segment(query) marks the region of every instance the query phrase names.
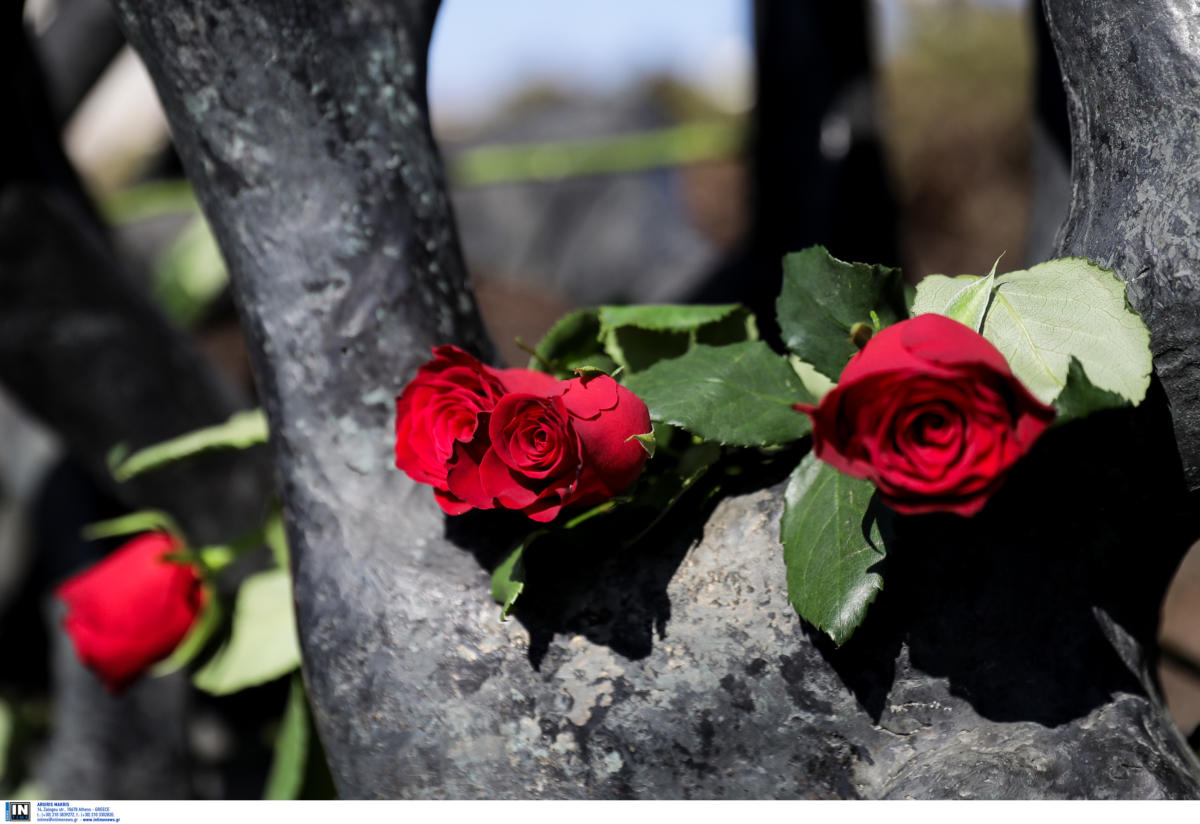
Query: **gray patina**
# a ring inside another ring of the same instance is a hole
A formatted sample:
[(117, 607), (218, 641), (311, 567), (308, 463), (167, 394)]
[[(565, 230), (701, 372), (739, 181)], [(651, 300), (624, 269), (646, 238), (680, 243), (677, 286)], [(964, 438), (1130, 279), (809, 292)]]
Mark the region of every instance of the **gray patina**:
[(1200, 488), (1200, 176), (1197, 172), (1200, 146), (1200, 4), (1194, 0), (1130, 0), (1126, 2), (1090, 2), (1086, 0), (1047, 0), (1044, 11), (1058, 50), (1070, 111), (1073, 144), (1071, 209), (1058, 237), (1060, 254), (1086, 256), (1114, 269), (1128, 284), (1128, 299), (1150, 326), (1156, 370), (1171, 402), (1176, 434), (1190, 488)]

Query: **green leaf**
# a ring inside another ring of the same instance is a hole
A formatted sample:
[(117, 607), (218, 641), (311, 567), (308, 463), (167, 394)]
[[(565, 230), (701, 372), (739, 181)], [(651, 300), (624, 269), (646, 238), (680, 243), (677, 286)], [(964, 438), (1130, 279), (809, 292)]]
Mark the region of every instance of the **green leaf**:
[(590, 372), (604, 374), (615, 377), (622, 366), (603, 352), (598, 352), (583, 358), (566, 361), (568, 368), (554, 374), (560, 377), (569, 379), (576, 376), (581, 372)]
[(999, 259), (997, 260), (988, 276), (967, 281), (957, 292), (949, 298), (944, 315), (962, 323), (980, 334), (995, 288), (995, 277)]
[(606, 364), (596, 362), (599, 357), (607, 360), (600, 342), (601, 327), (598, 309), (585, 309), (569, 313), (558, 320), (535, 347), (536, 356), (530, 360), (527, 368), (545, 372), (550, 372), (543, 361), (553, 364), (555, 375), (568, 376), (573, 368), (580, 365), (590, 365), (604, 369)]
[(678, 474), (686, 485), (698, 478), (721, 458), (721, 450), (719, 446), (713, 443), (702, 441), (687, 448), (680, 457), (677, 467)]
[(233, 449), (245, 449), (267, 442), (269, 433), (266, 417), (261, 409), (235, 413), (226, 423), (200, 429), (137, 451), (120, 463), (113, 471), (114, 478), (121, 482), (171, 463), (211, 451)]
[(157, 259), (154, 268), (154, 294), (167, 315), (183, 327), (191, 327), (203, 318), (213, 303), (223, 292), (228, 282), (228, 274), (217, 244), (204, 217), (198, 214)]
[(82, 537), (89, 541), (155, 531), (164, 531), (175, 537), (180, 544), (184, 543), (181, 529), (173, 518), (167, 513), (157, 510), (141, 510), (124, 516), (87, 525), (82, 529)]
[(292, 800), (300, 797), (309, 752), (310, 730), (309, 712), (302, 677), (298, 671), (292, 677), (287, 701), (275, 740), (274, 755), (264, 790), (263, 800)]
[(173, 179), (144, 183), (107, 194), (99, 203), (102, 214), (109, 223), (118, 226), (171, 214), (199, 213), (200, 209), (189, 181), (185, 179)]
[(786, 361), (761, 342), (746, 342), (722, 347), (697, 346), (679, 358), (659, 362), (645, 371), (628, 377), (625, 385), (646, 403), (653, 420), (680, 427), (706, 440), (732, 446), (767, 446), (784, 444), (804, 437), (810, 430), (808, 418), (791, 408), (796, 402), (811, 403), (815, 400)]
[(847, 640), (862, 621), (869, 606), (883, 586), (883, 579), (877, 567), (887, 554), (878, 521), (868, 516), (874, 488), (870, 482), (845, 475), (809, 453), (791, 474), (785, 493), (785, 507), (781, 523), (781, 532), (787, 576), (789, 601), (802, 618), (826, 633), (839, 645)]
[(850, 330), (857, 323), (872, 324), (871, 312), (875, 311), (884, 325), (890, 325), (906, 317), (904, 289), (900, 270), (883, 266), (843, 262), (833, 257), (822, 246), (814, 246), (800, 252), (787, 255), (783, 260), (784, 276), (782, 291), (776, 305), (779, 325), (787, 348), (827, 376), (836, 378), (857, 349), (850, 340)]
[(656, 450), (657, 443), (655, 435), (652, 428), (650, 432), (646, 433), (632, 435), (625, 441), (637, 440), (646, 452), (649, 458), (653, 458)]
[(204, 569), (211, 575), (219, 572), (236, 560), (239, 554), (237, 548), (231, 544), (216, 544), (203, 546), (195, 551), (195, 555)]
[(814, 367), (794, 355), (788, 357), (789, 362), (800, 379), (803, 386), (818, 402), (826, 393), (835, 387), (836, 383), (827, 376), (821, 373)]
[[(621, 495), (607, 500), (571, 517), (560, 525), (563, 530), (574, 529), (595, 518), (603, 515), (630, 501), (630, 495)], [(543, 535), (548, 534), (549, 530), (543, 529), (529, 535), (524, 541), (524, 546), (526, 550), (535, 540)]]
[(7, 784), (6, 778), (8, 771), (10, 751), (13, 743), (15, 724), (14, 712), (7, 701), (0, 699), (0, 784)]
[(1090, 381), (1082, 365), (1076, 358), (1072, 357), (1070, 363), (1065, 387), (1055, 399), (1054, 405), (1058, 413), (1055, 421), (1055, 425), (1082, 418), (1094, 412), (1128, 405), (1127, 401), (1119, 395), (1097, 387)]
[(176, 672), (190, 663), (205, 649), (215, 633), (224, 623), (225, 611), (218, 598), (210, 594), (207, 604), (191, 628), (170, 656), (155, 665), (150, 674), (155, 677), (163, 676)]
[(105, 462), (110, 473), (127, 458), (131, 450), (129, 444), (125, 442), (118, 442), (111, 447), (106, 454)]
[(605, 351), (618, 364), (626, 368), (629, 372), (640, 372), (660, 361), (676, 358), (686, 353), (691, 345), (690, 336), (684, 332), (668, 332), (647, 330), (633, 326), (625, 326), (607, 330), (603, 338)]
[(659, 361), (679, 357), (696, 344), (723, 345), (757, 339), (758, 334), (753, 315), (740, 304), (714, 305), (662, 305), (604, 306), (599, 309), (600, 337), (609, 356), (617, 363), (631, 372), (639, 372)]
[[(1144, 398), (1152, 368), (1148, 331), (1139, 316), (1126, 306), (1124, 284), (1110, 271), (1082, 258), (1069, 258), (1042, 263), (1029, 269), (998, 276), (981, 333), (1002, 352), (1016, 375), (1036, 397), (1047, 404), (1054, 400), (1066, 385), (1071, 357), (1078, 359), (1092, 383), (1097, 387), (1117, 394), (1136, 405)], [(920, 282), (913, 313), (946, 313), (953, 296), (978, 279), (968, 276), (949, 278), (935, 274)]]
[(693, 342), (711, 346), (720, 346), (747, 341), (755, 341), (759, 339), (757, 324), (754, 314), (740, 305), (736, 310), (724, 318), (696, 329), (693, 333)]
[(712, 305), (686, 305), (663, 304), (659, 305), (605, 306), (598, 309), (602, 332), (622, 327), (630, 326), (650, 331), (679, 332), (689, 333), (729, 317), (742, 308), (740, 304)]
[(265, 542), (270, 549), (276, 564), (281, 569), (290, 570), (289, 549), (285, 529), (280, 508), (275, 508), (269, 517), (264, 527), (263, 534)]
[(281, 677), (300, 666), (300, 654), (293, 605), (290, 577), (284, 569), (271, 569), (248, 577), (239, 588), (234, 608), (231, 637), (195, 675), (193, 681), (198, 688), (215, 695), (225, 695)]
[(518, 545), (492, 574), (491, 591), (493, 599), (502, 605), (500, 620), (506, 622), (510, 611), (525, 587), (525, 569), (523, 557), (526, 548), (538, 537), (545, 533), (545, 530), (538, 530)]
[(279, 511), (277, 507), (269, 516), (263, 526), (240, 536), (231, 542), (204, 546), (194, 551), (201, 564), (211, 575), (219, 572), (249, 551), (255, 550), (265, 545), (270, 548), (277, 565), (284, 569), (288, 569), (286, 540), (283, 534)]
[(606, 306), (569, 313), (556, 323), (537, 346), (528, 367), (566, 377), (577, 367), (590, 366), (611, 374), (620, 366), (632, 372), (643, 370), (659, 360), (678, 357), (695, 344), (718, 345), (758, 339), (757, 327), (753, 315), (739, 304), (713, 306), (665, 305)]

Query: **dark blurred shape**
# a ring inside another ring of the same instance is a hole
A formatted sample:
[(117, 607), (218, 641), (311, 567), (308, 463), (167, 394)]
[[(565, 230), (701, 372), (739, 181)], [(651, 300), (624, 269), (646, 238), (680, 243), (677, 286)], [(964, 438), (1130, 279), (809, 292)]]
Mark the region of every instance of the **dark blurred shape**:
[(205, 460), (116, 487), (107, 473), (106, 452), (120, 441), (139, 448), (223, 420), (239, 407), (239, 397), (190, 343), (168, 326), (146, 296), (133, 286), (102, 239), (70, 205), (65, 196), (32, 187), (9, 187), (0, 194), (0, 347), (0, 379), (29, 409), (56, 430), (99, 480), (131, 506), (160, 507), (180, 517), (193, 541), (219, 540), (253, 526), (261, 516), (267, 484), (261, 458), (242, 455)]
[(1196, 159), (1200, 154), (1200, 114), (1193, 104), (1195, 90), (1200, 84), (1200, 56), (1195, 47), (1200, 35), (1193, 1), (1163, 0), (1132, 16), (1126, 3), (1045, 0), (1046, 18), (1058, 52), (1066, 85), (1073, 144), (1073, 200), (1059, 237), (1056, 254), (1085, 256), (1116, 272), (1125, 282), (1127, 299), (1149, 327), (1155, 369), (1171, 403), (1178, 444), (1190, 490), (1200, 490), (1200, 285), (1200, 239), (1193, 218), (1200, 209), (1200, 178), (1196, 173)]
[(1030, 200), (1029, 235), (1026, 255), (1030, 264), (1052, 258), (1057, 233), (1069, 209), (1071, 196), (1070, 168), (1071, 152), (1067, 103), (1061, 70), (1043, 10), (1043, 3), (1039, 0), (1033, 10), (1035, 40), (1034, 93), (1034, 112), (1030, 124)]
[(84, 194), (77, 175), (62, 150), (58, 136), (58, 124), (44, 92), (44, 74), (31, 46), (21, 18), (23, 2), (9, 4), (8, 15), (0, 24), (0, 94), (6, 102), (8, 127), (0, 131), (0, 195), (15, 184), (32, 183), (47, 187), (69, 198), (82, 219), (99, 226), (99, 221)]
[[(192, 540), (202, 544), (241, 533), (261, 519), (270, 486), (264, 456), (247, 453), (170, 470), (145, 483), (114, 485), (106, 465), (106, 451), (119, 441), (141, 446), (225, 419), (245, 401), (201, 357), (191, 342), (167, 323), (113, 251), (109, 236), (60, 147), (58, 128), (17, 2), (0, 22), (0, 79), (15, 127), (3, 130), (0, 163), (0, 380), (20, 404), (53, 428), (72, 451), (76, 477), (46, 499), (51, 512), (40, 519), (61, 534), (44, 544), (43, 573), (34, 581), (43, 608), (52, 604), (47, 595), (53, 577), (83, 562), (87, 551), (76, 536), (78, 508), (109, 494), (120, 499), (123, 508), (160, 507), (178, 517)], [(51, 795), (81, 797), (175, 797), (187, 794), (185, 725), (188, 684), (182, 675), (144, 682), (117, 700), (78, 664), (73, 652), (55, 630), (50, 663), (55, 716), (49, 750), (36, 775)]]
[(1036, 82), (1035, 93), (1035, 107), (1036, 117), (1064, 159), (1069, 163), (1071, 155), (1071, 136), (1066, 94), (1062, 71), (1044, 12), (1044, 0), (1038, 0), (1033, 12), (1035, 35)]
[(53, 19), (37, 39), (36, 48), (45, 69), (48, 99), (56, 121), (61, 127), (83, 100), (124, 44), (124, 40), (108, 3), (103, 0), (57, 0)]
[(693, 296), (697, 302), (744, 301), (758, 316), (760, 328), (769, 339), (776, 336), (774, 301), (780, 290), (783, 254), (821, 243), (840, 259), (898, 265), (895, 201), (887, 177), (877, 126), (871, 47), (867, 22), (869, 4), (863, 0), (827, 4), (818, 0), (758, 0), (754, 3), (757, 63), (757, 102), (754, 112), (752, 145), (751, 222), (746, 243)]

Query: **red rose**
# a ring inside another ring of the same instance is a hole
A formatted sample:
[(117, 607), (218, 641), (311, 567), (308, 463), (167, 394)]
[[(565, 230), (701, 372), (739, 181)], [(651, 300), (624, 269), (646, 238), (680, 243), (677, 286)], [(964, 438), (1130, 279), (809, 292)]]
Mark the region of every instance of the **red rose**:
[(169, 535), (155, 532), (136, 537), (93, 566), (63, 582), (55, 594), (69, 609), (63, 623), (79, 658), (114, 694), (139, 676), (150, 665), (171, 653), (188, 632), (206, 601), (206, 593), (193, 566), (163, 560), (164, 556), (181, 548)]
[(991, 343), (965, 325), (940, 315), (924, 314), (880, 331), (846, 365), (837, 386), (825, 395), (818, 406), (797, 405), (812, 418), (815, 455), (846, 474), (873, 481), (886, 505), (903, 514), (950, 512), (967, 517), (978, 512), (1003, 481), (1011, 466), (1030, 449), (1055, 416), (1055, 410), (1039, 402), (1014, 376), (1004, 357)]
[(459, 446), (448, 474), (450, 490), (474, 507), (486, 509), (496, 506), (523, 510), (533, 521), (548, 522), (556, 516), (577, 487), (580, 473), (582, 449), (561, 396), (541, 397), (530, 394), (511, 394), (504, 397), (489, 416), (487, 433), (479, 436), (472, 444)]
[(623, 491), (636, 480), (648, 456), (642, 445), (630, 437), (652, 431), (645, 403), (606, 375), (563, 381), (554, 397), (520, 393), (506, 395), (489, 415), (487, 433), (480, 432), (470, 443), (458, 445), (448, 473), (449, 491), (472, 507), (521, 509), (534, 521), (549, 522), (566, 506), (601, 502)]
[(599, 376), (568, 381), (563, 398), (584, 448), (584, 461), (579, 485), (572, 499), (573, 504), (599, 503), (624, 491), (637, 479), (648, 457), (645, 447), (630, 436), (650, 433), (652, 429), (647, 407), (640, 398), (608, 376)]
[(454, 453), (454, 444), (470, 442), (477, 432), (480, 415), (491, 411), (506, 392), (554, 393), (557, 381), (549, 375), (522, 369), (494, 370), (455, 346), (440, 346), (433, 349), (434, 359), (422, 366), (397, 400), (396, 439), (395, 447), (396, 465), (414, 480), (434, 486), (436, 500), (448, 514), (460, 514), (470, 509), (470, 505), (449, 491), (447, 484), (447, 465)]

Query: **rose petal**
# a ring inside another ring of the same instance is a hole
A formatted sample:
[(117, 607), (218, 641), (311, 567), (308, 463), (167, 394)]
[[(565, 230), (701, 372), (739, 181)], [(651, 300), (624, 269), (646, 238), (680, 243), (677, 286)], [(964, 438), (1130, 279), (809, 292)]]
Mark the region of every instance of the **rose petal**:
[(618, 407), (618, 390), (622, 388), (617, 382), (607, 375), (593, 375), (573, 379), (566, 382), (563, 397), (567, 410), (573, 417), (588, 420), (595, 420), (601, 413)]
[(502, 461), (495, 450), (490, 450), (484, 457), (480, 465), (479, 475), (484, 489), (504, 508), (515, 509), (523, 509), (538, 500), (538, 493), (524, 485), (522, 477)]
[(532, 370), (512, 368), (514, 369), (490, 370), (502, 383), (506, 392), (511, 393), (527, 394), (546, 397), (561, 394), (564, 388), (564, 382), (557, 379), (550, 375)]
[(434, 494), (435, 500), (443, 511), (448, 515), (460, 515), (469, 511), (474, 508), (471, 504), (459, 499), (456, 495), (448, 491), (444, 491), (440, 489), (435, 489)]
[(495, 507), (495, 502), (485, 489), (480, 477), (480, 464), (488, 452), (490, 446), (486, 437), (480, 436), (468, 444), (456, 443), (454, 450), (454, 457), (447, 469), (447, 489), (454, 497), (477, 509), (491, 509)]
[(524, 513), (534, 522), (546, 523), (553, 520), (563, 508), (562, 498), (555, 496), (548, 496), (540, 499), (524, 509)]
[(420, 367), (397, 401), (395, 457), (396, 466), (418, 482), (430, 484), (437, 490), (447, 491), (447, 468), (455, 453), (455, 444), (474, 438), (479, 415), (490, 411), (505, 390), (501, 381), (477, 359), (453, 345), (433, 348), (434, 359)]
[[(594, 500), (598, 496), (602, 500), (622, 492), (636, 481), (648, 457), (646, 450), (633, 436), (650, 433), (652, 428), (647, 407), (632, 391), (611, 382), (618, 402), (592, 419), (573, 417), (572, 422), (583, 449), (583, 470), (573, 503), (580, 504)], [(571, 388), (563, 397), (570, 409)]]

